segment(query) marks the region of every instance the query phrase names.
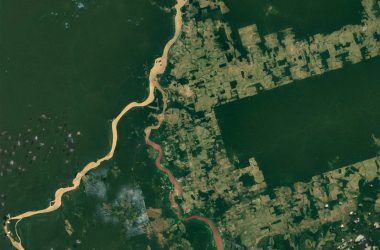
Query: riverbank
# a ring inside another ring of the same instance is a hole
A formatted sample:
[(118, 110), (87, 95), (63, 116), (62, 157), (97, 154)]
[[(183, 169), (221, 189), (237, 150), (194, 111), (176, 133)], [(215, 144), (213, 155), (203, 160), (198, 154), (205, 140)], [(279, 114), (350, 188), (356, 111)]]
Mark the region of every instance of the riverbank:
[(14, 247), (20, 250), (24, 249), (22, 242), (17, 233), (17, 228), (15, 228), (15, 232), (17, 239), (14, 236), (8, 229), (8, 225), (13, 221), (17, 221), (15, 227), (23, 219), (31, 217), (40, 214), (49, 213), (56, 210), (62, 206), (62, 196), (66, 193), (70, 192), (78, 188), (81, 182), (83, 176), (91, 170), (97, 168), (103, 161), (107, 161), (113, 157), (116, 148), (118, 137), (117, 126), (121, 118), (131, 110), (137, 107), (144, 107), (152, 103), (155, 98), (155, 88), (159, 85), (157, 76), (163, 73), (166, 69), (168, 53), (170, 48), (178, 38), (181, 30), (182, 23), (181, 8), (186, 2), (179, 0), (175, 7), (176, 11), (175, 22), (175, 32), (173, 37), (165, 46), (161, 57), (157, 58), (149, 74), (149, 93), (147, 98), (142, 102), (132, 102), (126, 106), (112, 122), (112, 142), (110, 150), (106, 155), (96, 161), (88, 163), (80, 172), (78, 172), (72, 182), (72, 186), (58, 189), (55, 193), (55, 197), (54, 199), (47, 208), (39, 210), (29, 211), (15, 216), (11, 216), (4, 222), (4, 231)]

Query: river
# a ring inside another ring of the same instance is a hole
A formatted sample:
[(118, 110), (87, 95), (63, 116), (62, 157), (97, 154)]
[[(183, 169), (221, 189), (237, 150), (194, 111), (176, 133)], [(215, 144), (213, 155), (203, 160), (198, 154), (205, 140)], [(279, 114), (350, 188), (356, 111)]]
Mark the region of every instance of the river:
[[(52, 200), (47, 208), (39, 210), (34, 210), (22, 213), (23, 214), (8, 217), (4, 224), (4, 231), (14, 247), (20, 250), (24, 250), (22, 241), (17, 231), (17, 226), (22, 220), (36, 215), (49, 213), (56, 210), (62, 206), (62, 196), (66, 193), (76, 190), (79, 186), (83, 177), (90, 171), (100, 166), (103, 162), (111, 159), (114, 155), (118, 139), (118, 125), (121, 119), (131, 110), (137, 107), (145, 107), (152, 103), (155, 99), (155, 93), (156, 87), (164, 95), (164, 109), (163, 113), (158, 116), (159, 123), (155, 126), (149, 126), (146, 130), (146, 142), (159, 152), (159, 156), (156, 162), (157, 167), (168, 175), (175, 191), (170, 194), (169, 198), (172, 204), (173, 208), (177, 209), (178, 218), (185, 221), (192, 220), (199, 220), (208, 224), (212, 230), (216, 245), (218, 250), (223, 249), (223, 242), (216, 227), (209, 219), (195, 215), (187, 217), (183, 217), (180, 212), (180, 209), (175, 201), (174, 196), (181, 195), (180, 185), (175, 180), (173, 176), (169, 170), (163, 168), (160, 164), (160, 160), (162, 156), (162, 151), (160, 146), (149, 140), (149, 136), (152, 129), (158, 129), (164, 119), (163, 115), (166, 105), (166, 97), (158, 82), (158, 75), (163, 74), (165, 71), (167, 64), (169, 50), (178, 38), (180, 34), (182, 25), (182, 18), (181, 7), (185, 4), (185, 0), (179, 0), (175, 6), (176, 13), (175, 18), (175, 30), (173, 38), (169, 40), (165, 46), (161, 57), (156, 59), (154, 65), (151, 69), (149, 75), (149, 93), (145, 100), (141, 102), (131, 102), (113, 119), (111, 124), (112, 134), (112, 141), (110, 149), (106, 155), (95, 161), (89, 163), (80, 171), (76, 175), (72, 182), (72, 185), (67, 187), (57, 189), (55, 193), (54, 200)], [(15, 226), (15, 236), (8, 228), (12, 221), (16, 221)]]

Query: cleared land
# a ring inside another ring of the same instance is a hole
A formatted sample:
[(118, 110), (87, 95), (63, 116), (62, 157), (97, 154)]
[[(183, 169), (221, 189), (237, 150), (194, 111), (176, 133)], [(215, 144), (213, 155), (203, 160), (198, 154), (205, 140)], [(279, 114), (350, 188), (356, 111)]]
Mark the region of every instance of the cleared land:
[(380, 129), (378, 125), (380, 121), (380, 84), (378, 70), (380, 59), (376, 58), (356, 65), (347, 66), (341, 70), (327, 73), (322, 76), (310, 78), (251, 97), (216, 107), (216, 114), (230, 157), (237, 156), (242, 167), (246, 166), (249, 158), (254, 156), (263, 171), (267, 183), (272, 186), (288, 185), (297, 181), (307, 181), (313, 176), (349, 164), (361, 161), (372, 157), (377, 153), (378, 149), (374, 142), (373, 136), (380, 137)]

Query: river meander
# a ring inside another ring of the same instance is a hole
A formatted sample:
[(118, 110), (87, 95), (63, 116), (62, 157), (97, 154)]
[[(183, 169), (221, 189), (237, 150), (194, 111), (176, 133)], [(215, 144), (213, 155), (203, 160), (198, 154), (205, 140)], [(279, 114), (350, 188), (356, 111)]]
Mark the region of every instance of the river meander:
[[(137, 107), (144, 107), (152, 103), (155, 98), (155, 87), (158, 86), (157, 75), (161, 74), (165, 71), (166, 67), (168, 52), (170, 48), (177, 39), (179, 35), (181, 27), (182, 19), (180, 15), (180, 9), (184, 2), (185, 1), (179, 1), (176, 7), (175, 28), (176, 26), (174, 37), (166, 43), (165, 47), (162, 54), (162, 57), (156, 60), (154, 66), (150, 69), (149, 78), (149, 92), (146, 98), (141, 102), (132, 102), (125, 106), (119, 114), (113, 119), (111, 124), (112, 134), (110, 140), (110, 147), (109, 152), (100, 158), (96, 158), (96, 160), (87, 164), (77, 173), (76, 173), (71, 186), (61, 187), (55, 191), (55, 198), (51, 200), (48, 207), (40, 210), (33, 210), (16, 215), (12, 215), (5, 223), (4, 231), (8, 232), (8, 226), (15, 226), (10, 222), (17, 221), (16, 225), (29, 217), (50, 213), (62, 207), (62, 199), (64, 194), (72, 191), (78, 188), (84, 176), (90, 171), (100, 166), (100, 164), (113, 158), (117, 144), (118, 138), (118, 125), (120, 120), (131, 110)], [(187, 221), (193, 218), (207, 222), (212, 228), (213, 233), (219, 237), (216, 242), (219, 250), (223, 248), (222, 244), (223, 244), (214, 225), (207, 219), (199, 216), (193, 216), (185, 218), (178, 214), (181, 220)], [(20, 238), (16, 231), (10, 231), (8, 237), (11, 241), (14, 247), (18, 249), (25, 249), (21, 242), (22, 234)], [(181, 194), (177, 190), (177, 185), (175, 180), (171, 178), (171, 182), (174, 186), (174, 191), (176, 195)], [(151, 144), (148, 132), (147, 137), (147, 143)], [(38, 230), (41, 234), (45, 234), (45, 231)], [(81, 133), (78, 129), (77, 136), (81, 135)], [(80, 9), (84, 8), (83, 5), (79, 5)], [(149, 127), (148, 130), (153, 129), (156, 127)], [(72, 138), (72, 134), (69, 134), (68, 138)], [(34, 140), (38, 141), (38, 136), (36, 136)], [(69, 28), (71, 26), (66, 26), (65, 22), (65, 28)], [(47, 247), (46, 241), (43, 247)], [(171, 197), (171, 202), (175, 201)], [(80, 244), (77, 239), (76, 244)], [(155, 146), (156, 150), (160, 149)], [(167, 173), (171, 176), (170, 172)], [(46, 115), (43, 115), (44, 119)]]
[[(133, 100), (142, 100), (146, 97), (148, 85), (147, 74), (156, 57), (160, 54), (173, 32), (172, 14), (163, 11), (149, 1), (123, 1), (113, 0), (100, 2), (94, 1), (14, 1), (3, 0), (0, 6), (0, 131), (7, 131), (7, 138), (11, 135), (11, 144), (1, 138), (0, 147), (16, 153), (12, 157), (1, 155), (1, 165), (0, 190), (1, 199), (0, 212), (2, 216), (8, 213), (16, 214), (28, 210), (44, 207), (53, 196), (56, 189), (69, 183), (77, 171), (90, 161), (100, 156), (109, 149), (111, 138), (111, 121), (126, 104)], [(59, 148), (55, 146), (52, 160), (44, 162), (44, 149), (33, 148), (29, 150), (38, 157), (31, 165), (25, 155), (11, 148), (17, 141), (17, 135), (29, 127), (34, 139), (36, 135), (39, 141), (49, 148), (57, 141), (61, 144)], [(64, 164), (68, 156), (63, 151), (64, 141), (69, 137), (69, 131), (61, 140), (54, 131), (60, 126), (66, 126), (77, 142), (74, 147), (77, 160), (69, 164)], [(46, 134), (37, 132), (41, 115), (59, 118), (51, 126), (52, 133)], [(128, 120), (140, 123), (144, 121), (146, 115), (137, 115)], [(10, 165), (11, 160), (25, 168), (24, 172), (18, 170), (16, 165), (13, 170)], [(1, 238), (0, 249), (6, 249), (9, 243)], [(174, 1), (165, 2), (166, 7), (173, 6)], [(81, 136), (76, 136), (77, 131), (81, 132)], [(155, 1), (162, 5), (164, 1)]]

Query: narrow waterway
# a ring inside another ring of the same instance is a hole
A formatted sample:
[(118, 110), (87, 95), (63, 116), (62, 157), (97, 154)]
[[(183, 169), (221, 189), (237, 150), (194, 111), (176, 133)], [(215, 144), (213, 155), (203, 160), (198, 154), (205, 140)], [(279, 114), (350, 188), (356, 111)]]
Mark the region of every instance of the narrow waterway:
[(213, 222), (208, 218), (196, 215), (192, 215), (187, 217), (184, 217), (181, 212), (181, 208), (174, 198), (182, 195), (182, 188), (181, 184), (177, 181), (170, 170), (166, 168), (161, 165), (161, 160), (163, 155), (163, 151), (160, 145), (150, 140), (150, 135), (153, 130), (158, 130), (164, 120), (164, 115), (166, 110), (167, 104), (167, 97), (165, 93), (159, 85), (157, 88), (161, 93), (163, 97), (163, 109), (162, 113), (157, 116), (158, 124), (150, 126), (145, 129), (145, 139), (146, 143), (152, 147), (158, 152), (158, 156), (156, 159), (155, 164), (158, 169), (168, 175), (170, 182), (173, 187), (173, 191), (170, 193), (169, 198), (171, 207), (177, 211), (177, 215), (180, 220), (185, 221), (196, 220), (201, 221), (205, 223), (210, 227), (216, 246), (218, 250), (224, 250), (223, 240), (217, 228)]
[[(218, 250), (224, 249), (222, 239), (216, 227), (211, 220), (200, 216), (194, 215), (187, 217), (182, 216), (179, 206), (176, 202), (174, 197), (182, 194), (182, 191), (180, 184), (175, 179), (171, 172), (167, 169), (161, 166), (160, 161), (162, 157), (162, 150), (160, 146), (149, 139), (151, 131), (159, 128), (164, 118), (164, 114), (167, 100), (166, 96), (159, 84), (157, 77), (165, 71), (167, 64), (169, 50), (178, 38), (180, 34), (182, 25), (182, 15), (181, 8), (185, 5), (185, 0), (178, 0), (175, 6), (176, 11), (175, 20), (175, 32), (173, 38), (169, 40), (165, 47), (161, 57), (157, 58), (149, 74), (149, 93), (147, 98), (141, 102), (132, 102), (127, 105), (112, 122), (112, 143), (109, 152), (101, 158), (93, 162), (88, 163), (81, 171), (77, 173), (70, 186), (56, 190), (54, 199), (47, 208), (39, 210), (28, 211), (19, 215), (11, 216), (5, 221), (3, 229), (13, 246), (19, 250), (25, 249), (17, 232), (17, 226), (23, 219), (31, 217), (35, 215), (49, 213), (60, 208), (62, 204), (62, 196), (67, 193), (77, 189), (81, 183), (82, 177), (92, 170), (100, 166), (102, 162), (109, 160), (113, 157), (117, 145), (118, 137), (118, 132), (117, 127), (121, 119), (131, 110), (137, 107), (144, 107), (152, 103), (155, 99), (155, 90), (157, 89), (164, 95), (163, 104), (163, 113), (158, 116), (158, 124), (154, 126), (150, 126), (145, 130), (146, 136), (146, 143), (153, 147), (159, 152), (159, 156), (156, 160), (156, 166), (168, 175), (174, 191), (170, 194), (169, 198), (173, 208), (177, 210), (178, 219), (185, 221), (194, 220), (199, 220), (205, 222), (209, 226), (212, 231), (216, 246)], [(15, 230), (16, 238), (10, 231), (8, 227), (12, 221), (16, 221), (15, 226)]]

